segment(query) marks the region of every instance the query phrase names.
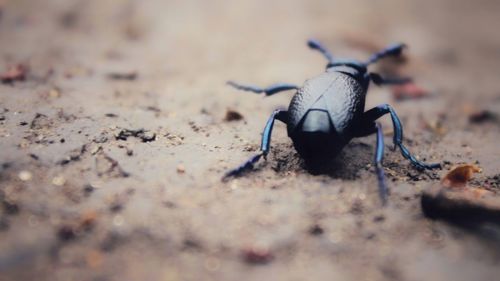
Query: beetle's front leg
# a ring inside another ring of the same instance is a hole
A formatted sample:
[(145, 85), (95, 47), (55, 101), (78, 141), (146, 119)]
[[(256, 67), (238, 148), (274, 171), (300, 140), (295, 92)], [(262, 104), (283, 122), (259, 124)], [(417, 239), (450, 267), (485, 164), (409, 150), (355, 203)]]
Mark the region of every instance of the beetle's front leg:
[(386, 205), (387, 201), (388, 194), (388, 190), (386, 182), (385, 175), (382, 164), (384, 153), (384, 140), (382, 126), (379, 122), (375, 122), (370, 118), (365, 118), (359, 123), (355, 133), (355, 137), (362, 137), (374, 134), (376, 134), (376, 146), (374, 158), (374, 164), (378, 181), (379, 191), (380, 198), (382, 202), (382, 205)]
[(380, 123), (376, 122), (375, 124), (376, 128), (376, 133), (377, 139), (374, 160), (377, 176), (379, 188), (379, 194), (383, 205), (386, 205), (387, 202), (388, 190), (382, 163), (384, 152), (384, 142), (382, 126)]
[(254, 164), (259, 161), (262, 156), (265, 158), (269, 152), (270, 148), (270, 144), (273, 127), (276, 119), (286, 123), (288, 122), (288, 112), (283, 110), (275, 110), (271, 115), (267, 122), (263, 132), (260, 151), (259, 153), (253, 156), (248, 160), (238, 167), (227, 172), (221, 180), (225, 180), (231, 177), (236, 177), (242, 175), (243, 173), (252, 169)]

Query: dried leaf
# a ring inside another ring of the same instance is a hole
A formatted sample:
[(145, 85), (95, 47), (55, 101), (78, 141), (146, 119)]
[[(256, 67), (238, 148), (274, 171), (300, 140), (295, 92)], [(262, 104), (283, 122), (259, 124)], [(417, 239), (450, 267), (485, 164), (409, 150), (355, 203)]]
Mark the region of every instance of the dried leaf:
[(25, 80), (27, 72), (28, 72), (28, 67), (22, 64), (18, 64), (8, 68), (8, 70), (4, 73), (0, 75), (0, 79), (2, 83), (11, 83), (17, 81), (21, 81)]
[(498, 118), (496, 114), (490, 111), (486, 110), (479, 110), (481, 111), (476, 111), (471, 113), (469, 116), (469, 121), (472, 123), (481, 123), (491, 121), (496, 121)]
[(458, 187), (465, 187), (468, 181), (472, 178), (474, 173), (479, 173), (483, 170), (478, 166), (474, 164), (464, 164), (455, 167), (450, 170), (443, 178), (441, 182), (445, 187), (455, 188)]
[(128, 81), (136, 80), (138, 77), (138, 73), (134, 71), (130, 72), (113, 72), (108, 74), (108, 78), (112, 80), (130, 80)]
[(224, 121), (230, 122), (233, 121), (237, 121), (243, 119), (243, 115), (237, 111), (228, 109), (225, 116)]
[(429, 92), (423, 88), (419, 86), (414, 83), (406, 83), (402, 85), (393, 86), (392, 89), (392, 93), (393, 97), (397, 100), (403, 100), (416, 99), (423, 98), (429, 96)]
[(87, 266), (94, 269), (99, 267), (102, 265), (104, 258), (103, 254), (101, 251), (95, 250), (91, 250), (87, 252), (86, 259)]
[(270, 252), (270, 250), (265, 247), (261, 248), (257, 247), (248, 247), (250, 248), (246, 248), (242, 249), (242, 256), (245, 262), (249, 264), (260, 265), (266, 264), (270, 262), (274, 259), (274, 255)]
[(98, 217), (98, 213), (96, 211), (92, 210), (91, 210), (81, 214), (80, 219), (77, 226), (82, 230), (90, 230), (95, 224)]
[(447, 132), (447, 128), (444, 126), (446, 118), (446, 115), (442, 114), (441, 114), (435, 119), (428, 120), (423, 118), (422, 123), (422, 127), (427, 130), (438, 136), (444, 136)]

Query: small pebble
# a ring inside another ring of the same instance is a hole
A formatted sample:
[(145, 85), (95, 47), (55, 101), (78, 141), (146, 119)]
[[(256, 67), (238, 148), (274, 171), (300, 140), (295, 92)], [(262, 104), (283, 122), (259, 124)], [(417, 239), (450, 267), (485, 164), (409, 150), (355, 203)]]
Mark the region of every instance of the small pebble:
[(23, 181), (28, 181), (32, 179), (32, 173), (28, 171), (25, 170), (21, 171), (18, 175), (19, 179)]
[(99, 181), (92, 181), (91, 183), (90, 181), (90, 185), (93, 189), (97, 189), (102, 188), (103, 184), (103, 182)]
[(124, 224), (124, 220), (123, 216), (119, 215), (117, 215), (113, 217), (113, 225), (117, 227), (122, 226)]
[(52, 179), (52, 184), (57, 186), (61, 186), (65, 184), (66, 181), (64, 177), (62, 176), (57, 176)]
[(242, 257), (245, 262), (249, 264), (259, 265), (263, 265), (268, 263), (272, 261), (274, 258), (274, 256), (270, 250), (266, 248), (250, 247), (252, 248), (246, 248), (242, 250)]
[(60, 227), (57, 232), (57, 236), (60, 240), (64, 241), (68, 241), (72, 240), (76, 238), (76, 235), (74, 230), (73, 227), (72, 227), (68, 225), (64, 225)]
[(312, 226), (309, 229), (309, 233), (312, 235), (320, 235), (324, 233), (324, 231), (322, 227), (320, 225), (316, 224)]
[(177, 173), (181, 174), (185, 173), (185, 169), (184, 165), (180, 164), (177, 166)]
[(242, 120), (244, 118), (242, 114), (234, 110), (232, 110), (228, 109), (225, 116), (224, 121), (228, 122)]
[(60, 91), (58, 89), (54, 88), (55, 89), (51, 89), (49, 92), (49, 97), (54, 98), (59, 98), (61, 95)]
[(94, 191), (96, 189), (90, 184), (88, 184), (84, 186), (83, 190), (86, 195), (88, 195)]

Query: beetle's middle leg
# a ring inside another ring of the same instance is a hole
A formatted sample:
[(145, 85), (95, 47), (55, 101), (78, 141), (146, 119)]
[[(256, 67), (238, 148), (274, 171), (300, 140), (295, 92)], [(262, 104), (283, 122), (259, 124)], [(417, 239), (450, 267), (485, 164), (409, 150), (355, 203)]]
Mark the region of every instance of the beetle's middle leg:
[(262, 137), (261, 144), (260, 152), (249, 159), (241, 165), (236, 168), (229, 171), (224, 175), (223, 180), (224, 180), (230, 177), (239, 176), (245, 172), (253, 168), (253, 165), (263, 156), (265, 159), (270, 149), (270, 144), (272, 132), (275, 120), (279, 120), (285, 123), (289, 122), (288, 121), (288, 111), (280, 110), (275, 110), (271, 115), (268, 120), (264, 129)]
[(269, 96), (280, 92), (289, 90), (298, 89), (299, 87), (295, 85), (286, 83), (277, 83), (265, 88), (257, 87), (259, 86), (246, 85), (240, 84), (233, 81), (228, 81), (227, 84), (237, 89), (245, 91), (249, 91), (255, 93), (259, 93), (257, 94), (263, 93), (267, 96)]
[(398, 85), (405, 84), (413, 81), (412, 80), (412, 79), (408, 77), (396, 77), (386, 78), (376, 73), (369, 73), (368, 75), (371, 81), (372, 80), (376, 85), (380, 86), (383, 85)]
[(399, 118), (396, 113), (390, 105), (384, 104), (371, 109), (367, 111), (363, 114), (362, 120), (360, 126), (360, 131), (356, 134), (360, 136), (365, 135), (367, 133), (362, 131), (366, 128), (370, 128), (370, 124), (373, 124), (377, 119), (386, 114), (390, 114), (392, 121), (394, 129), (393, 144), (394, 142), (394, 150), (397, 146), (401, 150), (401, 154), (407, 159), (416, 167), (420, 169), (430, 169), (439, 168), (442, 166), (438, 163), (432, 164), (428, 164), (420, 161), (416, 159), (402, 143), (403, 139), (403, 129)]

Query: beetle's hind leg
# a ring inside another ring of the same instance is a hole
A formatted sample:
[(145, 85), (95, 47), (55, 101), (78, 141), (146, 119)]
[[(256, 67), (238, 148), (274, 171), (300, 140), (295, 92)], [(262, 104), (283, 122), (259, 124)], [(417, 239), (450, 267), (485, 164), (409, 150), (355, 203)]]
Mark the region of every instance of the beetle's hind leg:
[(270, 148), (270, 144), (272, 132), (275, 120), (279, 120), (285, 123), (289, 122), (288, 121), (288, 111), (280, 110), (275, 110), (271, 115), (268, 120), (264, 129), (262, 137), (261, 144), (260, 152), (249, 159), (241, 165), (236, 168), (228, 171), (221, 180), (225, 180), (231, 177), (236, 177), (241, 175), (247, 171), (251, 170), (254, 164), (259, 161), (261, 157), (266, 157), (269, 152)]
[(277, 83), (265, 88), (257, 87), (259, 86), (246, 85), (240, 84), (233, 81), (228, 81), (227, 84), (239, 90), (248, 91), (259, 94), (263, 93), (267, 96), (268, 96), (281, 92), (289, 90), (298, 89), (298, 86), (294, 85), (295, 84), (281, 83)]
[[(419, 169), (430, 169), (439, 168), (442, 166), (438, 163), (432, 164), (428, 164), (420, 161), (416, 159), (402, 143), (403, 139), (403, 129), (399, 118), (396, 113), (391, 106), (387, 104), (383, 104), (369, 110), (364, 113), (363, 118), (362, 124), (360, 124), (360, 128), (362, 129), (368, 125), (373, 123), (377, 119), (386, 114), (390, 114), (392, 121), (394, 129), (394, 134), (393, 138), (394, 148), (399, 147), (403, 156), (410, 161), (413, 165)], [(359, 135), (363, 135), (360, 132)]]

